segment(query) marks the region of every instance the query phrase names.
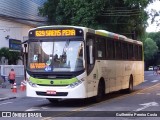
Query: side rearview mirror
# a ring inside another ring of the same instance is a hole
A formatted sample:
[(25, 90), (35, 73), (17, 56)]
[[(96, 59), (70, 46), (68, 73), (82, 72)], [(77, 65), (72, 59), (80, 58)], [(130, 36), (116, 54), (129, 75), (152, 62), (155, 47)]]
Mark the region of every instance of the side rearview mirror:
[(90, 45), (89, 48), (89, 63), (92, 64), (93, 64), (93, 45)]

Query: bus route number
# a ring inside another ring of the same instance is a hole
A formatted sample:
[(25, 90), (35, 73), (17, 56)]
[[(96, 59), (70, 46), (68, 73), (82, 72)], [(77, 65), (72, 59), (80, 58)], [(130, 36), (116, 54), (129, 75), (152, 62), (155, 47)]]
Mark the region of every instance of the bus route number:
[(54, 36), (75, 36), (76, 34), (75, 30), (73, 29), (69, 29), (71, 30), (68, 29), (66, 30), (39, 30), (35, 31), (35, 36), (40, 37), (44, 37), (47, 36), (45, 37), (49, 36), (47, 37)]

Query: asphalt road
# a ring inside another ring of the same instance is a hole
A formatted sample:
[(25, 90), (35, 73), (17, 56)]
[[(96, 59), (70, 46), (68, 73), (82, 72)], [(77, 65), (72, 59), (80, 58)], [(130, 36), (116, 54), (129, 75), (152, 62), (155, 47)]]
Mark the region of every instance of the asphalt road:
[[(0, 118), (0, 119), (5, 120), (11, 120), (15, 119), (16, 120), (20, 119), (39, 120), (73, 120), (71, 119), (80, 120), (84, 119), (91, 120), (99, 120), (99, 119), (103, 120), (107, 119), (108, 120), (159, 120), (160, 118), (160, 75), (154, 75), (152, 71), (148, 71), (146, 72), (145, 73), (145, 81), (141, 85), (134, 87), (134, 91), (133, 92), (129, 94), (125, 94), (121, 92), (117, 92), (109, 94), (107, 94), (103, 101), (99, 103), (94, 103), (91, 99), (85, 100), (70, 100), (60, 101), (59, 103), (55, 104), (51, 104), (48, 100), (44, 99), (32, 98), (27, 97), (8, 100), (0, 102), (0, 111), (8, 111), (8, 112), (12, 111), (12, 117), (13, 116), (15, 117), (9, 118), (8, 117), (4, 118)], [(33, 118), (33, 116), (36, 116), (36, 114), (39, 118)], [(45, 117), (40, 118), (39, 116), (43, 115), (41, 116), (46, 115)], [(32, 118), (21, 118), (28, 116), (29, 116)], [(17, 112), (20, 114), (14, 113), (13, 113), (13, 112)], [(40, 110), (43, 113), (39, 113)], [(31, 114), (33, 113), (37, 113), (35, 114)]]

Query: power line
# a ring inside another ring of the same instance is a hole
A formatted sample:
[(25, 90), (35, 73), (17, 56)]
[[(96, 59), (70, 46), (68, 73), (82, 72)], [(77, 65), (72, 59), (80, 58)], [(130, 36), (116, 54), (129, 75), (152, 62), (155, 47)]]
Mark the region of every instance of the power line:
[(144, 12), (139, 9), (130, 9), (132, 10), (124, 9), (106, 9), (104, 10), (103, 11), (101, 15), (102, 16), (125, 16), (123, 17), (137, 16), (139, 15)]
[(124, 15), (118, 14), (120, 15), (116, 14), (115, 15), (113, 14), (103, 14), (100, 16), (115, 16), (120, 17), (120, 16), (125, 17), (138, 16), (141, 14), (134, 14), (128, 15)]
[(110, 11), (112, 12), (103, 12), (103, 14), (132, 14), (143, 13), (139, 11), (135, 12), (130, 12), (124, 11), (126, 12), (120, 11), (122, 12), (118, 11), (120, 12)]
[(104, 12), (110, 11), (109, 12), (111, 11), (112, 13), (112, 11), (117, 12), (142, 12), (142, 11), (137, 9), (135, 10), (122, 10), (110, 9), (105, 9)]
[(104, 23), (107, 24), (129, 24), (127, 23)]

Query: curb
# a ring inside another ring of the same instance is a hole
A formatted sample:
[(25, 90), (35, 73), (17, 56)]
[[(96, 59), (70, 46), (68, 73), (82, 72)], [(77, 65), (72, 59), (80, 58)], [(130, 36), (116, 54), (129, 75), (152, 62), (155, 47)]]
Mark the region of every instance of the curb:
[(0, 101), (9, 100), (10, 99), (14, 99), (18, 97), (3, 97), (5, 98), (0, 98)]

